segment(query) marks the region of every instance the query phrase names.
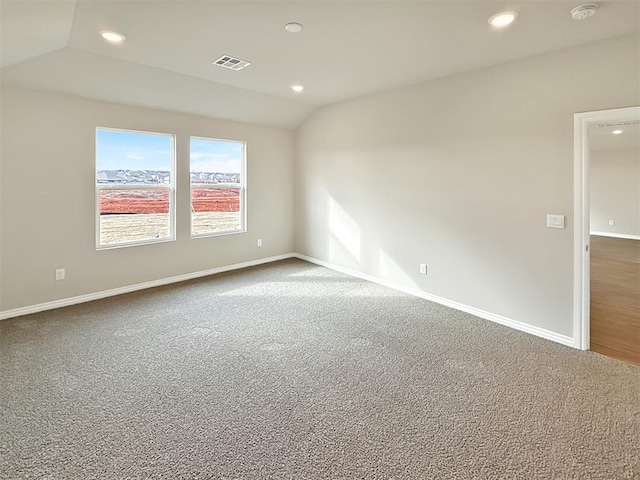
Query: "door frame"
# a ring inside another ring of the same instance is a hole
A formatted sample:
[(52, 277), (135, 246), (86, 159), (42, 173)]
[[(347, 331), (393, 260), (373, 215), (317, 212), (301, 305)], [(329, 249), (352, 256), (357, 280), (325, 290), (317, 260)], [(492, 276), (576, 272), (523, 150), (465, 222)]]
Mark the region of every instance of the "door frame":
[(574, 266), (574, 310), (573, 333), (574, 347), (583, 350), (590, 350), (590, 214), (589, 191), (589, 163), (590, 159), (588, 127), (601, 124), (615, 124), (640, 120), (640, 106), (629, 107), (579, 113), (574, 114)]

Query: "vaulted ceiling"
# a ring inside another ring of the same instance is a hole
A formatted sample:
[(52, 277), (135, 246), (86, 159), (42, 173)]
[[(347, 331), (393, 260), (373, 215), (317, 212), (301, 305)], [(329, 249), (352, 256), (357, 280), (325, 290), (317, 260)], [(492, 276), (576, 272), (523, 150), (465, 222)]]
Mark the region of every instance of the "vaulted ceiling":
[[(93, 0), (62, 1), (0, 0), (2, 84), (84, 96), (90, 98), (290, 128), (296, 126), (317, 107), (397, 87), (634, 32), (640, 28), (640, 1), (601, 1), (596, 15), (576, 22), (569, 13), (580, 1), (394, 1), (239, 1), (142, 0), (136, 1)], [(489, 25), (486, 19), (503, 9), (520, 12), (515, 23), (500, 31)], [(211, 64), (222, 55), (230, 55), (252, 63), (248, 68), (234, 72)], [(119, 46), (108, 43), (97, 34), (107, 28), (124, 34), (127, 40)], [(287, 22), (299, 22), (305, 27), (301, 33), (289, 33), (283, 28)], [(305, 86), (302, 93), (293, 93), (289, 87), (296, 82)]]

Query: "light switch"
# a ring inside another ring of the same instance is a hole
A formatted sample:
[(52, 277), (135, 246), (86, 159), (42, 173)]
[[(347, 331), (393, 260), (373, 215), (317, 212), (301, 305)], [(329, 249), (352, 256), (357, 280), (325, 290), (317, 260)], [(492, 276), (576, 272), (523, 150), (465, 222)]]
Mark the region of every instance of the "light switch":
[(563, 215), (551, 214), (547, 214), (547, 227), (550, 228), (556, 228), (563, 229), (565, 224), (565, 216)]

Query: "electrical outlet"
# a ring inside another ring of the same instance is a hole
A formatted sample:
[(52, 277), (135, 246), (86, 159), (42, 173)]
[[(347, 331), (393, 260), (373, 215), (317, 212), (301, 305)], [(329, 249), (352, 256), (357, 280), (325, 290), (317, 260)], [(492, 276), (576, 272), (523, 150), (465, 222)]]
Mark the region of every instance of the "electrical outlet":
[(422, 262), (419, 266), (420, 272), (422, 274), (427, 274), (427, 265), (423, 263)]
[(61, 269), (56, 269), (55, 272), (55, 280), (57, 281), (66, 279), (65, 278), (65, 269), (63, 268)]
[(614, 226), (615, 225), (615, 221), (613, 220), (609, 220), (609, 224), (610, 226)]
[(257, 239), (257, 247), (262, 247), (262, 239)]

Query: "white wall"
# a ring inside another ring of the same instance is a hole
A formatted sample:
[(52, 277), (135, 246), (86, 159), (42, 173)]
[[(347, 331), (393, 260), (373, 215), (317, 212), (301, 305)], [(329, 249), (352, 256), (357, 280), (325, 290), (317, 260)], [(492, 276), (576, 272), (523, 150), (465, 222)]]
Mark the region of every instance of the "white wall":
[[(418, 289), (431, 294), (567, 336), (572, 336), (573, 113), (640, 104), (638, 36), (628, 36), (471, 72), (354, 100), (319, 110), (297, 131), (295, 249), (303, 254)], [(566, 214), (566, 229), (548, 229), (545, 225), (546, 213)], [(428, 263), (428, 276), (419, 274), (418, 263)]]
[[(0, 310), (7, 310), (251, 260), (291, 252), (293, 245), (293, 131), (95, 101), (60, 95), (8, 88), (2, 88), (1, 124), (2, 128), (0, 205), (2, 222), (0, 241)], [(100, 251), (95, 250), (94, 138), (96, 126), (170, 133), (177, 134), (177, 240), (173, 242)], [(189, 222), (190, 208), (188, 147), (190, 135), (247, 141), (248, 158), (248, 233), (190, 240)], [(67, 280), (55, 282), (54, 275), (55, 268), (66, 268)], [(263, 248), (256, 248), (256, 238), (263, 238)]]
[[(592, 151), (590, 155), (590, 230), (594, 232), (640, 236), (640, 151), (636, 149), (629, 150), (616, 150)], [(614, 220), (614, 226), (609, 225), (610, 220)]]

